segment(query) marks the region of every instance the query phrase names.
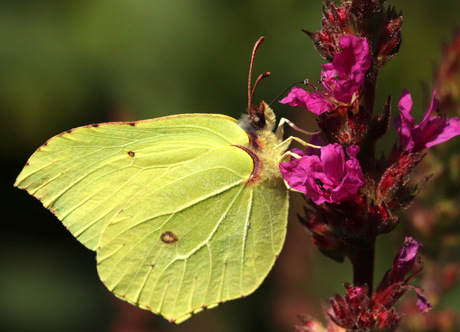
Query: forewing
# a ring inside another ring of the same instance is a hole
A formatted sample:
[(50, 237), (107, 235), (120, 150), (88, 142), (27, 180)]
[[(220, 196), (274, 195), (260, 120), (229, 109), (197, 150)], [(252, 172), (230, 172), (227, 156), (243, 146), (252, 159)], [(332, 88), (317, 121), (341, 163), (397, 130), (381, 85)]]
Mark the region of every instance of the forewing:
[(97, 253), (99, 275), (108, 288), (119, 297), (139, 306), (160, 314), (171, 321), (179, 322), (188, 318), (192, 313), (228, 300), (245, 296), (254, 291), (267, 275), (281, 249), (285, 235), (288, 205), (286, 188), (281, 179), (266, 181), (262, 184), (246, 184), (253, 169), (253, 160), (247, 152), (237, 147), (224, 147), (196, 159), (182, 168), (173, 170), (134, 197), (114, 218), (103, 233)]
[[(129, 200), (172, 169), (179, 168), (210, 151), (234, 144), (243, 146), (248, 144), (247, 134), (238, 126), (233, 118), (217, 115), (193, 114), (174, 116), (130, 123), (109, 123), (80, 127), (53, 137), (33, 154), (16, 180), (15, 186), (24, 189), (37, 198), (58, 217), (77, 239), (90, 249), (95, 250), (101, 234), (108, 223)], [(149, 206), (141, 205), (140, 209), (147, 209)]]

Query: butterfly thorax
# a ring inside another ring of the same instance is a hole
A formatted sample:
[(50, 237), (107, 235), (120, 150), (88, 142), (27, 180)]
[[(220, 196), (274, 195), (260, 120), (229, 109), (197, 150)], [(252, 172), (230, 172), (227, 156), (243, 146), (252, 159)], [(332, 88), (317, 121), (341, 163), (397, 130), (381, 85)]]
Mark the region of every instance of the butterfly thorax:
[(264, 116), (265, 114), (265, 125), (263, 129), (258, 128), (250, 123), (249, 118), (244, 118), (239, 121), (239, 125), (248, 133), (250, 140), (249, 150), (253, 153), (253, 158), (255, 164), (253, 178), (257, 182), (268, 180), (274, 181), (282, 178), (279, 167), (279, 162), (287, 147), (283, 144), (279, 144), (283, 141), (276, 136), (273, 130), (275, 126), (276, 120), (274, 112), (268, 105), (264, 103), (265, 107)]

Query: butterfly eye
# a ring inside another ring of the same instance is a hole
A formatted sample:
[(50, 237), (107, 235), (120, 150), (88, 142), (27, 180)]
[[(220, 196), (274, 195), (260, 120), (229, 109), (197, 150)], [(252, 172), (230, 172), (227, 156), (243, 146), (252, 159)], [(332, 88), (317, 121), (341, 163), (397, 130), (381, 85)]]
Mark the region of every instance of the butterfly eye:
[(264, 128), (266, 122), (265, 121), (265, 117), (262, 112), (261, 116), (256, 110), (252, 115), (251, 113), (251, 122), (256, 128), (260, 129)]

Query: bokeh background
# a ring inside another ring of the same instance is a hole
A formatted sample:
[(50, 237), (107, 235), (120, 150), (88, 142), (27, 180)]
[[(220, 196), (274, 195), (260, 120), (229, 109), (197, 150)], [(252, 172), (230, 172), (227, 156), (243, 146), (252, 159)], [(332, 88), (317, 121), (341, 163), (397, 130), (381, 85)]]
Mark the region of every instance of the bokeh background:
[[(134, 120), (188, 112), (208, 112), (239, 116), (247, 105), (247, 74), (253, 43), (262, 35), (266, 36), (255, 63), (255, 74), (271, 70), (272, 76), (261, 84), (254, 101), (264, 99), (270, 102), (291, 83), (308, 77), (313, 81), (319, 79), (321, 59), (301, 28), (313, 31), (321, 28), (321, 0), (181, 1), (139, 0), (65, 0), (0, 0), (0, 99), (1, 203), (0, 244), (0, 330), (8, 331), (286, 331), (298, 321), (296, 314), (309, 313), (321, 316), (320, 300), (342, 291), (343, 282), (352, 280), (349, 263), (337, 264), (318, 254), (315, 248), (311, 248), (309, 235), (300, 226), (295, 215), (301, 201), (295, 194), (285, 248), (271, 273), (260, 289), (246, 299), (229, 302), (201, 313), (179, 326), (171, 325), (161, 318), (118, 301), (104, 288), (97, 275), (94, 254), (78, 243), (53, 215), (42, 207), (39, 201), (12, 187), (15, 178), (31, 154), (49, 138), (65, 130), (85, 124), (118, 120)], [(430, 85), (434, 66), (440, 57), (442, 44), (449, 41), (460, 16), (460, 1), (417, 0), (388, 2), (404, 12), (403, 42), (399, 55), (386, 66), (379, 78), (376, 110), (380, 110), (387, 95), (393, 95), (393, 108), (403, 88), (410, 88), (414, 101), (414, 110), (420, 110), (431, 94), (424, 91), (423, 84)], [(377, 254), (377, 279), (389, 267), (401, 241), (402, 234), (397, 232), (380, 239)], [(315, 129), (315, 121), (303, 112), (280, 105), (274, 105), (278, 117), (285, 116), (307, 129)], [(383, 149), (393, 145), (390, 137)]]

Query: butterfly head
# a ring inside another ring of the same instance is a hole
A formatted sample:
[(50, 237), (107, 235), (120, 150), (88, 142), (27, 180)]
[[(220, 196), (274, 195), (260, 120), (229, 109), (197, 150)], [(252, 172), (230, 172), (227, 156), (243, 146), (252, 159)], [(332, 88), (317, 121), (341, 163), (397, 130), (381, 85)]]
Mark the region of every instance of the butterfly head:
[[(263, 41), (265, 37), (260, 37), (256, 43), (253, 49), (250, 65), (249, 71), (248, 84), (248, 109), (249, 119), (252, 127), (259, 130), (264, 129), (268, 129), (266, 124), (270, 125), (271, 119), (274, 115), (272, 110), (268, 106), (263, 100), (258, 106), (254, 105), (252, 101), (255, 90), (262, 79), (270, 76), (270, 72), (265, 72), (259, 75), (253, 87), (251, 83), (252, 71), (256, 54), (259, 47)], [(274, 125), (270, 128), (273, 129)]]

